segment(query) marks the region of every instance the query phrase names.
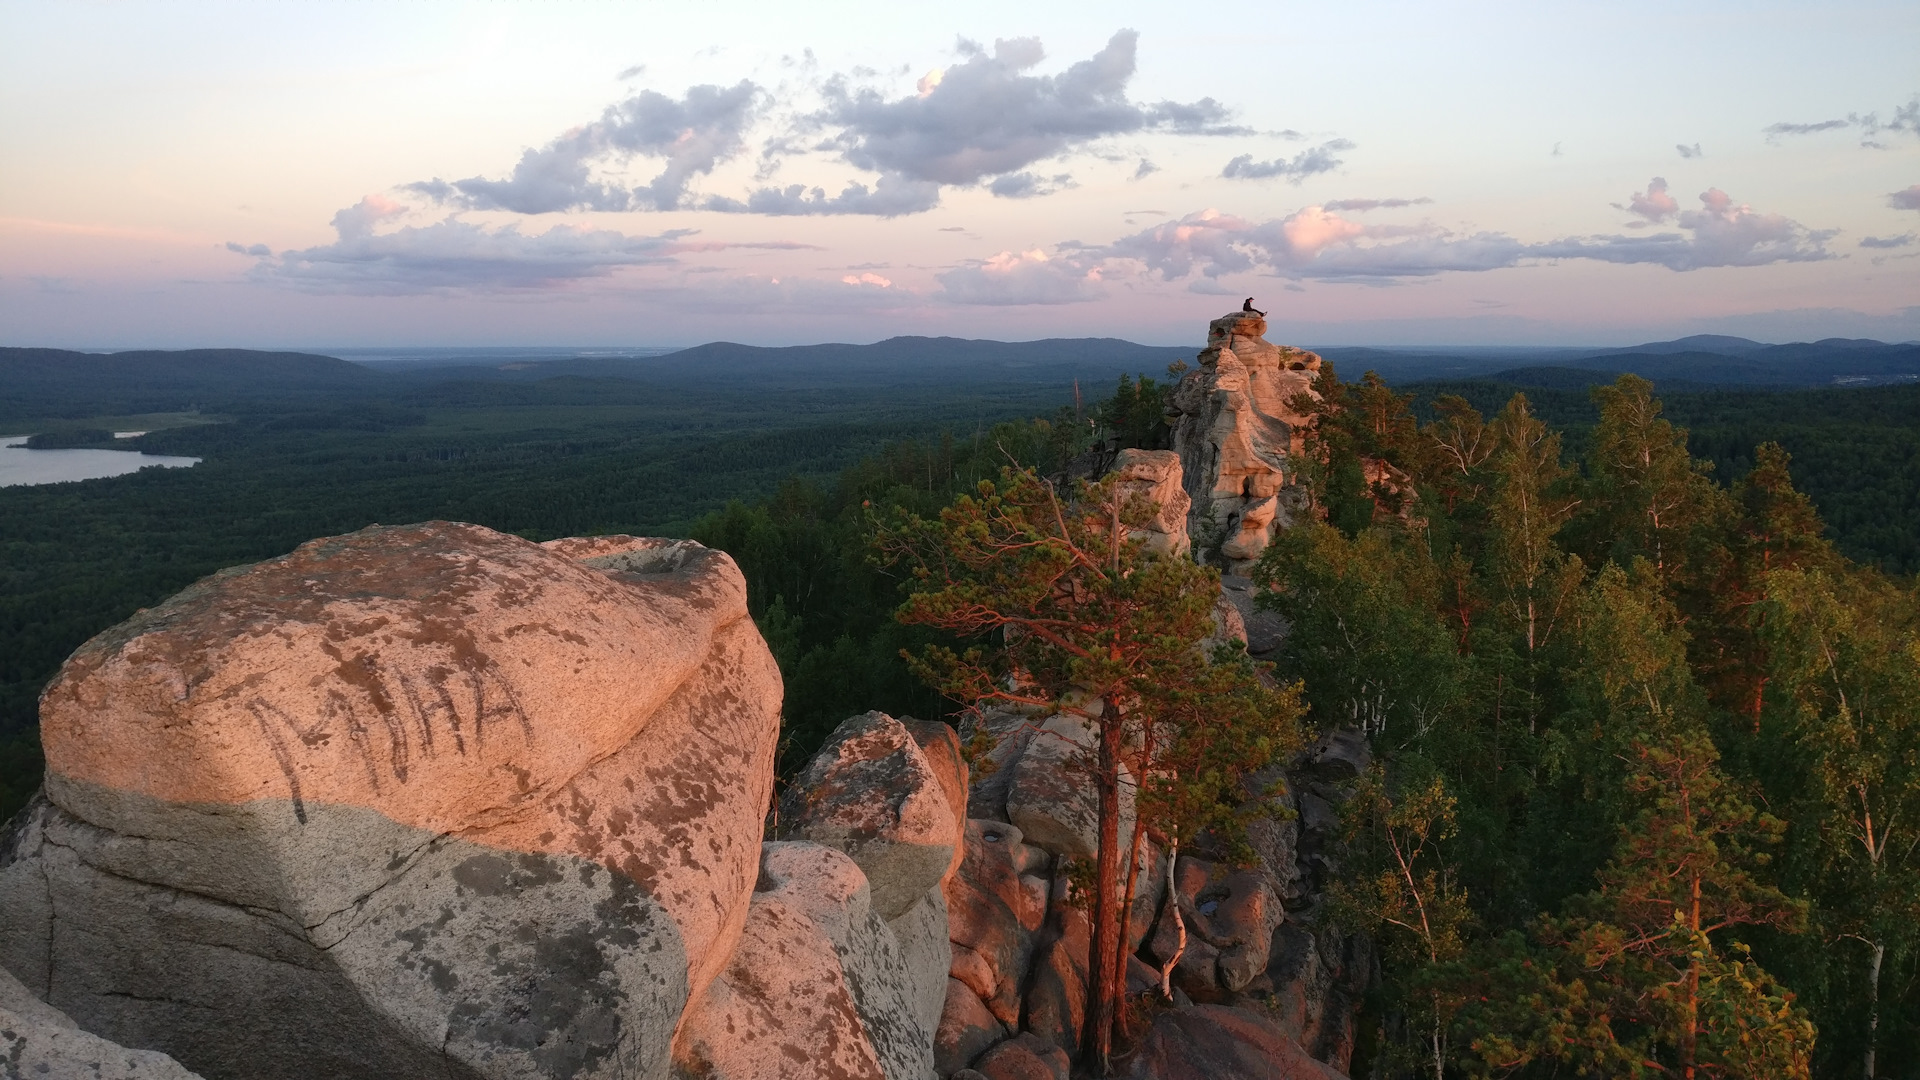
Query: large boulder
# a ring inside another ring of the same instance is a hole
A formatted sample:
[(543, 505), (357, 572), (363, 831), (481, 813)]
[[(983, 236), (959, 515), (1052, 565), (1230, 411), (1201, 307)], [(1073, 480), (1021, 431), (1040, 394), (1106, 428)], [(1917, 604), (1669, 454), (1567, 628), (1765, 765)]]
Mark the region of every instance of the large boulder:
[[(1177, 903), (1181, 924), (1175, 922), (1175, 902), (1165, 904), (1151, 943), (1152, 952), (1163, 964), (1179, 956), (1176, 969), (1183, 989), (1196, 998), (1244, 989), (1267, 968), (1274, 930), (1285, 920), (1281, 900), (1268, 876), (1258, 868), (1243, 868), (1184, 857), (1177, 862), (1172, 900)], [(1184, 926), (1184, 949), (1180, 930)]]
[(856, 716), (840, 724), (788, 788), (781, 805), (780, 835), (822, 844), (844, 851), (865, 873), (872, 889), (874, 908), (885, 918), (897, 918), (942, 884), (962, 847), (964, 820), (950, 803), (947, 784), (907, 725), (877, 710)]
[(0, 1074), (11, 1080), (197, 1080), (197, 1076), (166, 1055), (157, 1051), (129, 1049), (80, 1030), (68, 1016), (45, 1004), (9, 973), (0, 968)]
[(1317, 354), (1265, 341), (1266, 319), (1252, 312), (1235, 312), (1210, 322), (1207, 344), (1198, 357), (1199, 364), (1174, 387), (1169, 420), (1191, 507), (1188, 534), (1217, 551), (1226, 570), (1244, 575), (1270, 541), (1275, 530), (1291, 524), (1307, 506), (1297, 473), (1306, 427), (1312, 420), (1293, 406), (1298, 395), (1316, 396), (1312, 388), (1323, 362)]
[(924, 1080), (933, 1073), (933, 1032), (920, 1019), (906, 963), (889, 928), (872, 906), (866, 877), (852, 860), (832, 848), (801, 842), (765, 844), (760, 876), (740, 944), (728, 966), (691, 1006), (676, 1041), (676, 1074), (702, 1080)]
[(1020, 829), (1002, 822), (969, 820), (964, 862), (947, 886), (952, 977), (963, 984), (999, 1022), (1011, 1026), (1020, 1023), (1023, 984), (1032, 956), (1036, 937), (1046, 921), (1053, 860), (1046, 852), (1025, 843)]
[(687, 997), (725, 967), (749, 911), (778, 735), (780, 675), (746, 612), (744, 579), (728, 557), (690, 543), (609, 537), (536, 544), (476, 526), (441, 522), (372, 529), (309, 543), (283, 558), (221, 572), (94, 638), (73, 655), (41, 700), (47, 794), (0, 844), (0, 963), (89, 1030), (126, 1045), (159, 1048), (209, 1078), (660, 1076)]
[[(1026, 741), (1025, 749), (1013, 763), (1006, 791), (1006, 814), (1009, 821), (1022, 830), (1026, 842), (1069, 859), (1092, 859), (1097, 855), (1099, 842), (1099, 802), (1093, 779), (1097, 771), (1097, 735), (1092, 722), (1064, 713), (1045, 717)], [(1124, 842), (1132, 837), (1134, 789), (1129, 772), (1121, 765), (1119, 834)]]
[(912, 991), (924, 1027), (931, 1033), (938, 1025), (946, 999), (950, 933), (944, 887), (961, 862), (964, 850), (967, 769), (954, 729), (943, 723), (894, 718), (877, 710), (843, 721), (788, 788), (780, 811), (780, 835), (834, 847), (851, 857), (868, 878), (873, 905), (892, 930), (914, 984)]
[(1124, 1074), (1132, 1080), (1347, 1080), (1342, 1073), (1309, 1055), (1295, 1040), (1270, 1021), (1249, 1010), (1212, 1005), (1160, 1012)]

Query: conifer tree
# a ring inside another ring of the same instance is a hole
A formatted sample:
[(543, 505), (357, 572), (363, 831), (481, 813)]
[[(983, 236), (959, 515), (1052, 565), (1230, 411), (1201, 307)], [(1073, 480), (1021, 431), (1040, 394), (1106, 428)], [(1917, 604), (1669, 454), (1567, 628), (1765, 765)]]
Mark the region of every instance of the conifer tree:
[(1778, 569), (1767, 575), (1761, 634), (1769, 654), (1775, 701), (1769, 711), (1779, 716), (1790, 760), (1805, 774), (1804, 794), (1793, 807), (1817, 874), (1818, 918), (1827, 939), (1853, 946), (1831, 952), (1833, 961), (1852, 968), (1866, 988), (1863, 1015), (1852, 1017), (1862, 1048), (1860, 1076), (1876, 1077), (1881, 988), (1889, 956), (1911, 959), (1920, 949), (1920, 609), (1912, 595), (1867, 570), (1842, 575), (1824, 570)]
[(993, 704), (1079, 718), (1096, 736), (1092, 781), (1098, 800), (1098, 849), (1091, 888), (1093, 934), (1083, 1035), (1086, 1060), (1103, 1073), (1107, 1070), (1124, 977), (1125, 946), (1121, 827), (1122, 769), (1149, 782), (1136, 814), (1169, 835), (1211, 825), (1230, 829), (1245, 798), (1245, 780), (1298, 746), (1295, 696), (1263, 686), (1249, 662), (1210, 663), (1203, 645), (1212, 633), (1219, 572), (1188, 560), (1151, 555), (1128, 532), (1152, 516), (1153, 507), (1112, 480), (1083, 486), (1070, 501), (1030, 470), (1010, 470), (956, 500), (933, 521), (912, 514), (875, 532), (879, 558), (909, 570), (908, 594), (896, 618), (974, 638), (999, 631), (998, 647), (977, 643), (961, 651), (937, 645), (907, 659), (914, 670), (948, 697), (968, 705)]

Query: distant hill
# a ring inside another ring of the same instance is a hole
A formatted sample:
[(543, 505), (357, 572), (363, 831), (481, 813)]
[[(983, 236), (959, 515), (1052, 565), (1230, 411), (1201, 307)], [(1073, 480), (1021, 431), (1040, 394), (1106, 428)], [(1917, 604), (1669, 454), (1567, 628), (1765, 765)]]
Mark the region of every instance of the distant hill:
[(297, 400), (381, 390), (391, 385), (391, 377), (337, 358), (306, 353), (219, 349), (94, 354), (46, 348), (0, 348), (0, 419), (62, 417), (178, 411), (199, 407), (211, 411), (239, 402)]
[(835, 343), (770, 348), (718, 341), (658, 356), (557, 355), (544, 359), (522, 356), (483, 367), (464, 359), (460, 367), (415, 368), (404, 373), (410, 379), (537, 381), (561, 376), (633, 378), (652, 382), (717, 384), (746, 378), (768, 388), (801, 388), (876, 382), (896, 385), (998, 383), (1067, 385), (1077, 378), (1104, 393), (1121, 372), (1164, 378), (1167, 364), (1180, 359), (1190, 362), (1199, 348), (1147, 346), (1112, 338), (1080, 338), (1011, 342), (945, 337), (897, 337), (866, 345)]
[(1492, 380), (1516, 385), (1559, 388), (1610, 381), (1624, 371), (1637, 374), (1667, 389), (1734, 388), (1794, 388), (1866, 386), (1920, 381), (1920, 344), (1895, 344), (1859, 339), (1828, 339), (1819, 342), (1767, 345), (1738, 338), (1704, 335), (1619, 349), (1585, 351), (1541, 350), (1530, 355), (1525, 350), (1450, 354), (1442, 350), (1424, 351), (1323, 349), (1343, 378), (1352, 379), (1371, 369), (1393, 385), (1468, 380)]

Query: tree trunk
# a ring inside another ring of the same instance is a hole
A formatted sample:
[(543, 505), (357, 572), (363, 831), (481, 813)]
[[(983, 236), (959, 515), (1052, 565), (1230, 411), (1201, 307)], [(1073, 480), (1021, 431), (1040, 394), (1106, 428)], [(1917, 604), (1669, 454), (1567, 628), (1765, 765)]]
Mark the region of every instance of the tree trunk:
[[(1108, 977), (1112, 986), (1111, 999), (1124, 1005), (1127, 965), (1128, 947), (1131, 937), (1131, 919), (1136, 901), (1141, 849), (1145, 834), (1145, 820), (1136, 812), (1136, 819), (1128, 851), (1126, 879), (1119, 915), (1120, 929)], [(1125, 1010), (1121, 1009), (1117, 1017), (1117, 1026), (1123, 1039), (1128, 1037)]]
[(1122, 752), (1122, 726), (1117, 705), (1108, 700), (1098, 720), (1098, 758), (1096, 782), (1098, 796), (1099, 838), (1094, 890), (1093, 935), (1089, 958), (1088, 996), (1083, 1041), (1089, 1068), (1098, 1076), (1108, 1075), (1115, 1002), (1110, 972), (1119, 934), (1118, 889), (1119, 835), (1119, 768)]
[[(1698, 962), (1690, 959), (1687, 968), (1683, 1026), (1679, 1048), (1679, 1061), (1685, 1080), (1694, 1080), (1697, 1046), (1699, 979)], [(1696, 874), (1691, 881), (1689, 926), (1697, 942), (1701, 924), (1701, 880)]]
[(1868, 1015), (1869, 1023), (1863, 1073), (1865, 1080), (1876, 1080), (1876, 1045), (1877, 1041), (1879, 985), (1885, 949), (1884, 943), (1874, 942), (1872, 948), (1869, 975), (1869, 1006)]
[(1163, 997), (1172, 1002), (1170, 979), (1172, 972), (1183, 955), (1187, 942), (1184, 920), (1180, 911), (1176, 879), (1178, 851), (1178, 838), (1171, 839), (1167, 860), (1167, 898), (1165, 902), (1169, 905), (1173, 916), (1177, 933), (1177, 943), (1173, 955), (1165, 963), (1161, 972), (1161, 984)]

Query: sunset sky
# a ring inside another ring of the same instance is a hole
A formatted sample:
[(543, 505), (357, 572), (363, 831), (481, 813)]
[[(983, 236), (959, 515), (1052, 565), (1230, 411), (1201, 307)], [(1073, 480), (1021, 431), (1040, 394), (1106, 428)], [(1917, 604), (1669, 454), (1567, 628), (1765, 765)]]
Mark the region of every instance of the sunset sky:
[(1784, 342), (1829, 336), (1920, 339), (1920, 3), (1012, 4), (29, 3), (3, 0), (0, 15), (0, 344), (74, 347), (783, 344), (937, 334), (1008, 339), (1098, 335), (1177, 345), (1249, 294), (1271, 314), (1272, 338), (1304, 344), (1621, 344), (1706, 331)]

